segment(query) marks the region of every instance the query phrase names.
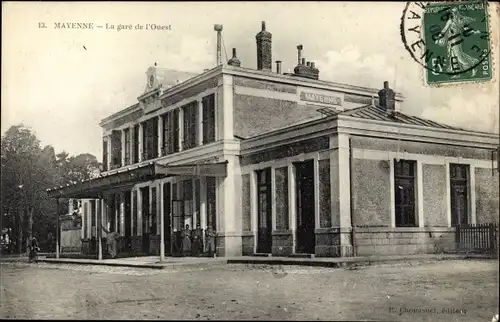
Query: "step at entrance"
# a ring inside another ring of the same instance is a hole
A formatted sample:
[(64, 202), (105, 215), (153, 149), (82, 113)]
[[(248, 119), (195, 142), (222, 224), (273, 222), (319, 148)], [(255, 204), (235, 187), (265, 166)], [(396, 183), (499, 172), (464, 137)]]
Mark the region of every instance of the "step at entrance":
[(287, 257), (298, 258), (315, 258), (315, 254), (299, 253), (297, 254), (292, 254)]
[(269, 253), (254, 253), (253, 256), (258, 257), (270, 257), (273, 256)]

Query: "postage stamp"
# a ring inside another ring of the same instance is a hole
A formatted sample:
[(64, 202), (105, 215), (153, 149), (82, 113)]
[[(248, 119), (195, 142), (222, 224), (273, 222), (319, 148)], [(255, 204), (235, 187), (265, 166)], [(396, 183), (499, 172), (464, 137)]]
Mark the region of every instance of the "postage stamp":
[(414, 60), (423, 66), (426, 84), (431, 85), (471, 82), (484, 82), (492, 80), (493, 71), (488, 10), (488, 3), (484, 1), (468, 1), (466, 2), (451, 2), (429, 3), (415, 2), (407, 3), (401, 19), (401, 34), (404, 46)]

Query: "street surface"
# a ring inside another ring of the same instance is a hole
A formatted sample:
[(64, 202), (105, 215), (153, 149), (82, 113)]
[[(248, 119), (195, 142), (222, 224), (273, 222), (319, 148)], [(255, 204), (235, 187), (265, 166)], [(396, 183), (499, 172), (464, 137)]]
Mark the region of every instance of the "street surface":
[(352, 269), (340, 269), (305, 267), (282, 267), (258, 265), (229, 265), (188, 268), (179, 267), (160, 270), (69, 264), (0, 263), (1, 293), (0, 318), (33, 319), (209, 319), (340, 320), (429, 321), (491, 321), (493, 315), (498, 313), (498, 263), (494, 260), (451, 260), (416, 263), (388, 264)]

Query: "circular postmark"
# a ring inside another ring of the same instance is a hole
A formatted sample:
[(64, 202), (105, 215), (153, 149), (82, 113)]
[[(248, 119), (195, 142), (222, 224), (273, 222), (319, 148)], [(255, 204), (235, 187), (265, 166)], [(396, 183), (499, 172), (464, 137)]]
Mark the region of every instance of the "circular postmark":
[(408, 2), (403, 10), (400, 27), (402, 42), (412, 59), (425, 68), (427, 83), (437, 83), (461, 80), (478, 80), (491, 79), (492, 75), (491, 66), (491, 52), (489, 39), (488, 10), (486, 1), (442, 2), (437, 3), (425, 2)]

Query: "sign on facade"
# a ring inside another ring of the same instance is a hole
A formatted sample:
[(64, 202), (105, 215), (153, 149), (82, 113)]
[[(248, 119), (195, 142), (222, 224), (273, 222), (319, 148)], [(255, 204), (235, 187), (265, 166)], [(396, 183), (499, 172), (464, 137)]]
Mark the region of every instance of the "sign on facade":
[(342, 98), (338, 96), (333, 96), (316, 93), (305, 92), (301, 92), (300, 95), (301, 100), (306, 101), (324, 104), (341, 106), (342, 104)]

